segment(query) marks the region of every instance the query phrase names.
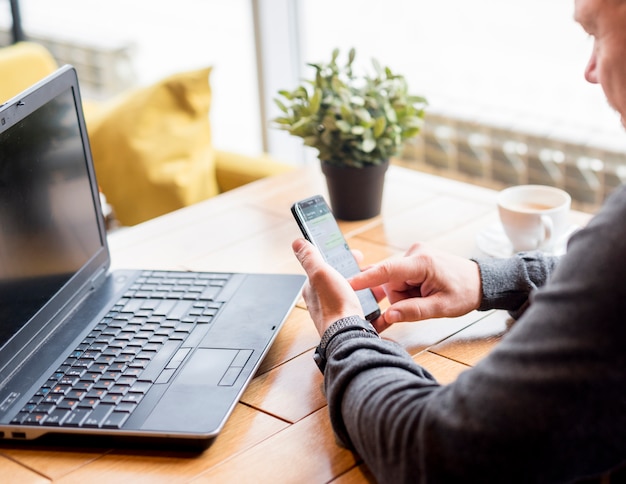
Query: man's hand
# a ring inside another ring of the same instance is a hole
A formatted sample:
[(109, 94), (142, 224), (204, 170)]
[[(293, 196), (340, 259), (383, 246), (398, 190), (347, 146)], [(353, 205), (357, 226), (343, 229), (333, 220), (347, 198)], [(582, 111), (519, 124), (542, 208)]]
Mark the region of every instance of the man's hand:
[(482, 296), (480, 273), (477, 264), (473, 261), (436, 250), (422, 244), (414, 244), (402, 258), (390, 259), (375, 265), (350, 278), (351, 287), (356, 290), (371, 288), (379, 299), (383, 290), (391, 304), (383, 314), (374, 324), (379, 332), (397, 322), (408, 321), (416, 321), (431, 318), (460, 316), (479, 307)]
[(303, 289), (303, 296), (312, 319), (320, 335), (333, 323), (342, 318), (353, 315), (364, 316), (358, 297), (346, 279), (336, 270), (326, 263), (316, 247), (304, 239), (296, 239), (292, 244), (292, 249), (308, 276), (308, 280)]

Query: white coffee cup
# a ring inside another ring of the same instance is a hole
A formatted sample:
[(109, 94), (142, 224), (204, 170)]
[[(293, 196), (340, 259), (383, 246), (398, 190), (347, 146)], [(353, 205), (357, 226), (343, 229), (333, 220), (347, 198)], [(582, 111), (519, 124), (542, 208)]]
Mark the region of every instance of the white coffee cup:
[(569, 213), (571, 205), (571, 196), (563, 190), (554, 187), (539, 185), (518, 185), (503, 190), (499, 193), (497, 201), (500, 219), (506, 234), (512, 245), (515, 252), (539, 249), (550, 250), (555, 242), (565, 234), (569, 227)]

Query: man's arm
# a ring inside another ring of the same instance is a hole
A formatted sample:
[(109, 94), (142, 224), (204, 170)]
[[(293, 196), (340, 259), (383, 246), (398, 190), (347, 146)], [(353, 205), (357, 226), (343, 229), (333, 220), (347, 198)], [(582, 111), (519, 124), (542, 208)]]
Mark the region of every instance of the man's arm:
[[(626, 337), (626, 287), (620, 274), (622, 261), (626, 259), (626, 188), (586, 228), (573, 236), (568, 252), (545, 285), (534, 292), (531, 305), (501, 343), (476, 367), (461, 374), (454, 383), (441, 387), (395, 343), (346, 333), (332, 340), (327, 349), (328, 363), (325, 374), (325, 387), (333, 426), (345, 443), (357, 451), (380, 482), (512, 482), (565, 481), (606, 471), (626, 459), (626, 401), (622, 395), (626, 384), (626, 353), (623, 348)], [(527, 286), (539, 285), (543, 277), (536, 277), (531, 269)], [(493, 301), (508, 300), (509, 293), (496, 291)], [(511, 297), (520, 292), (515, 284)]]
[(519, 318), (528, 305), (528, 300), (532, 292), (545, 284), (557, 265), (560, 257), (546, 255), (538, 251), (519, 253), (510, 258), (504, 259), (474, 259), (479, 266), (481, 278), (482, 292), (482, 299), (479, 310), (500, 309), (506, 309), (515, 319)]

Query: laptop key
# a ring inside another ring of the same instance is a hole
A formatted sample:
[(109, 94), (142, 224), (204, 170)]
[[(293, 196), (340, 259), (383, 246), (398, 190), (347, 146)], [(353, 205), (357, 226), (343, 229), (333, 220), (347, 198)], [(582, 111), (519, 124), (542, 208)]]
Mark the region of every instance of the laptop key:
[(139, 299), (129, 299), (125, 305), (121, 312), (125, 313), (129, 313), (133, 314), (140, 310), (143, 307), (144, 301)]
[(167, 319), (172, 320), (179, 320), (186, 316), (193, 306), (191, 302), (186, 300), (180, 300), (176, 304), (167, 315)]
[(48, 414), (55, 408), (54, 405), (47, 403), (43, 403), (36, 406), (33, 410), (33, 411), (39, 413)]
[(166, 300), (168, 299), (161, 301), (161, 302), (157, 308), (156, 307), (153, 313), (154, 315), (167, 316), (173, 307), (175, 306), (176, 302), (175, 300)]
[(82, 425), (84, 427), (88, 427), (92, 428), (99, 427), (103, 421), (107, 418), (112, 411), (115, 405), (100, 403), (88, 416), (84, 421)]
[(63, 425), (74, 427), (79, 427), (92, 410), (81, 408), (76, 408), (72, 410), (63, 423)]
[(127, 413), (132, 413), (132, 412), (137, 406), (137, 404), (135, 403), (123, 401), (117, 405), (115, 412), (118, 413), (126, 412)]
[(207, 286), (202, 295), (198, 298), (202, 299), (215, 300), (215, 299), (219, 293), (221, 291), (222, 287), (216, 286)]
[(59, 426), (63, 424), (66, 418), (70, 415), (71, 411), (63, 409), (55, 409), (48, 417), (43, 423), (43, 425), (50, 426)]
[(81, 408), (86, 408), (91, 409), (95, 408), (95, 406), (99, 404), (100, 400), (100, 398), (93, 398), (87, 397), (80, 401), (81, 402), (77, 405)]
[(156, 379), (170, 359), (174, 354), (180, 345), (180, 341), (174, 341), (170, 340), (165, 343), (160, 351), (155, 356), (147, 367), (139, 374), (139, 380), (152, 382)]
[(118, 385), (131, 386), (136, 382), (137, 378), (132, 376), (126, 376), (123, 375), (118, 379), (117, 383)]
[(123, 396), (119, 394), (114, 394), (110, 392), (103, 397), (103, 398), (100, 405), (109, 403), (114, 405), (121, 401)]
[(134, 404), (135, 405), (139, 403), (143, 398), (145, 394), (141, 393), (130, 392), (124, 396), (122, 400), (122, 403)]
[(76, 407), (78, 403), (78, 400), (66, 398), (58, 404), (57, 408), (68, 409), (72, 409)]
[(47, 417), (49, 415), (42, 413), (32, 413), (28, 415), (27, 415), (21, 423), (27, 425), (39, 425), (43, 423)]
[(120, 412), (116, 411), (111, 413), (107, 419), (103, 422), (102, 427), (105, 428), (120, 428), (128, 418), (131, 415), (127, 412)]
[(11, 424), (20, 424), (24, 423), (24, 421), (29, 414), (29, 412), (25, 411), (23, 411), (19, 413), (11, 420)]
[(131, 387), (130, 392), (145, 394), (151, 387), (151, 384), (147, 382), (138, 381)]

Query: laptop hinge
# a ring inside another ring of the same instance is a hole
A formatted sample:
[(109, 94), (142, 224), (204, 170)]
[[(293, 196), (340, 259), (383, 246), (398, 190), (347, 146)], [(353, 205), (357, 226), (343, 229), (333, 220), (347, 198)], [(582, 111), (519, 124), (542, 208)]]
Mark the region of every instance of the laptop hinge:
[(91, 287), (95, 288), (99, 287), (104, 281), (106, 278), (107, 272), (108, 274), (107, 266), (104, 266), (99, 268), (95, 275), (90, 279)]

